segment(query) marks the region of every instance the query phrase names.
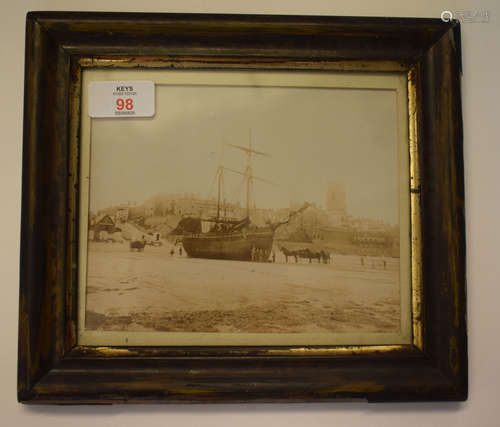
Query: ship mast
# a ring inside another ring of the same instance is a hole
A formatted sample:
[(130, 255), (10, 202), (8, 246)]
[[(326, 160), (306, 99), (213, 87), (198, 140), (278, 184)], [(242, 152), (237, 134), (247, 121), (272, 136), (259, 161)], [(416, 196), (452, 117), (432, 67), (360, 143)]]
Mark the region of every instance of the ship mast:
[(249, 150), (247, 151), (248, 161), (246, 173), (247, 177), (246, 200), (246, 217), (249, 218), (250, 216), (250, 194), (252, 187), (252, 171), (251, 162), (252, 158), (251, 157), (252, 153), (251, 148), (251, 130), (249, 130)]
[(268, 183), (275, 184), (271, 182), (254, 176), (253, 177), (252, 164), (252, 154), (265, 156), (266, 157), (271, 157), (269, 154), (252, 149), (251, 135), (251, 131), (249, 131), (249, 143), (248, 147), (245, 147), (233, 144), (226, 144), (228, 145), (246, 152), (247, 156), (247, 166), (245, 172), (241, 172), (233, 170), (229, 168), (224, 167), (221, 169), (228, 170), (240, 174), (244, 176), (246, 181), (246, 217), (249, 218), (250, 214), (250, 195), (252, 191), (252, 186), (254, 178)]
[(217, 206), (217, 214), (216, 218), (218, 222), (219, 221), (220, 215), (220, 204), (222, 188), (222, 178), (223, 170), (222, 166), (219, 166), (218, 169), (217, 173), (218, 175), (218, 187)]

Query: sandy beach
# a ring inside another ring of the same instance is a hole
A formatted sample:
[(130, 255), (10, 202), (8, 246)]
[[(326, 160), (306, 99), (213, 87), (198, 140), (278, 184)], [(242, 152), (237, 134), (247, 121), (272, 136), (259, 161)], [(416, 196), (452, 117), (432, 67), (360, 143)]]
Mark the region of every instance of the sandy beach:
[(171, 255), (172, 246), (167, 242), (161, 247), (146, 246), (144, 252), (131, 252), (127, 243), (105, 243), (89, 242), (86, 302), (86, 329), (108, 331), (230, 332), (249, 333), (378, 332), (398, 332), (400, 328), (399, 282), (399, 260), (395, 258), (384, 258), (334, 255), (331, 264), (320, 264), (305, 260), (285, 262), (285, 258), (276, 250), (276, 263), (228, 261), (188, 258), (175, 247), (175, 254)]

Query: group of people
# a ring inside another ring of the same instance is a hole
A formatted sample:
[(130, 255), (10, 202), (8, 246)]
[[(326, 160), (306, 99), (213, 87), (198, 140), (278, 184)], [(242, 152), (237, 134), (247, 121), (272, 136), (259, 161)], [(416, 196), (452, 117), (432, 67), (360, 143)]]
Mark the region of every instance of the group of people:
[[(259, 248), (253, 247), (251, 249), (251, 261), (256, 262), (267, 262), (269, 259), (269, 252), (263, 248)], [(273, 263), (276, 261), (276, 255), (274, 251), (272, 251), (271, 254), (271, 259)]]
[[(182, 245), (179, 245), (178, 250), (179, 257), (182, 257), (183, 255), (183, 250)], [(170, 255), (173, 256), (175, 255), (175, 246), (173, 246), (170, 251)]]
[[(381, 265), (385, 271), (387, 268), (387, 263), (385, 259), (383, 259), (381, 263), (376, 263), (376, 261), (372, 259), (371, 262), (371, 268), (375, 269), (376, 267), (377, 269), (377, 265)], [(360, 259), (360, 263), (363, 268), (365, 265), (365, 260), (363, 256), (361, 256)]]

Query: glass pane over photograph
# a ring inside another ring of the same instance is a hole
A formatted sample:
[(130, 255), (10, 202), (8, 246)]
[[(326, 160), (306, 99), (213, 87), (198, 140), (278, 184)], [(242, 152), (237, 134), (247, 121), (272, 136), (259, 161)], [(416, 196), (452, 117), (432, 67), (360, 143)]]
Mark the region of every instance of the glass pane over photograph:
[[(318, 345), (407, 344), (411, 342), (410, 206), (407, 78), (405, 74), (207, 71), (132, 71), (86, 70), (83, 75), (82, 97), (79, 301), (79, 344), (93, 345)], [(155, 116), (149, 117), (89, 118), (87, 85), (92, 81), (153, 81), (155, 85)]]

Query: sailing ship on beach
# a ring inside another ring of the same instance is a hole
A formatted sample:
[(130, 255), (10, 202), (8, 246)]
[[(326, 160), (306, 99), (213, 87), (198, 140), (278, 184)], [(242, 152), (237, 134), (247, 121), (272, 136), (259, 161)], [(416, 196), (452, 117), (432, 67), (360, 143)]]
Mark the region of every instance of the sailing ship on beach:
[[(253, 181), (257, 180), (269, 183), (271, 182), (253, 175), (252, 162), (253, 156), (260, 156), (271, 157), (269, 154), (253, 149), (250, 138), (248, 147), (232, 144), (225, 144), (233, 148), (243, 151), (247, 157), (247, 165), (244, 171), (235, 170), (222, 165), (218, 166), (216, 176), (218, 187), (216, 216), (212, 218), (204, 218), (203, 221), (208, 221), (211, 225), (207, 232), (202, 232), (202, 218), (186, 218), (182, 219), (173, 234), (180, 234), (180, 241), (189, 257), (200, 258), (251, 261), (258, 253), (260, 259), (268, 260), (271, 253), (275, 232), (281, 226), (288, 223), (292, 218), (308, 207), (307, 203), (296, 211), (290, 213), (288, 219), (273, 223), (269, 222), (264, 226), (258, 226), (251, 221), (250, 197), (253, 191)], [(223, 176), (225, 172), (235, 173), (243, 176), (245, 187), (245, 216), (239, 219), (229, 218), (222, 215), (222, 194)]]

